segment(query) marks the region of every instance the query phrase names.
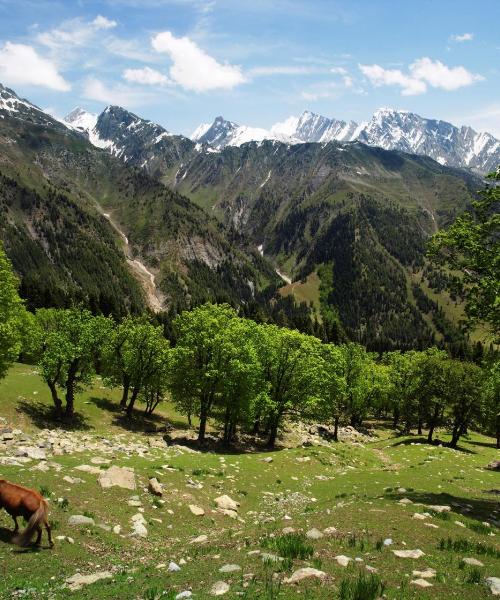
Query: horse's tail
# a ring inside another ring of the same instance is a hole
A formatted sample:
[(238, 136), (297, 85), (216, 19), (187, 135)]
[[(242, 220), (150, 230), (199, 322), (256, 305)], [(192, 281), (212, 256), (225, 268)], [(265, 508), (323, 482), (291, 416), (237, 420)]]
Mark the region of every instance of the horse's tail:
[(23, 547), (28, 545), (33, 537), (35, 531), (39, 528), (41, 523), (46, 523), (48, 515), (48, 505), (45, 499), (41, 499), (38, 509), (33, 513), (28, 522), (26, 529), (21, 533), (13, 538), (12, 541), (15, 544)]

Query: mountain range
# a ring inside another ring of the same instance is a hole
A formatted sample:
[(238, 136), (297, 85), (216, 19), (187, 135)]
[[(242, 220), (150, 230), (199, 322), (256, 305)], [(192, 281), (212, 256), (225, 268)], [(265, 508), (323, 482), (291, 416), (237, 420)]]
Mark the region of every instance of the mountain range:
[[(95, 309), (121, 314), (142, 304), (172, 313), (205, 300), (227, 301), (251, 316), (296, 327), (327, 339), (356, 339), (375, 349), (423, 347), (436, 342), (460, 345), (464, 342), (451, 321), (460, 311), (457, 302), (442, 293), (445, 274), (434, 271), (425, 259), (425, 240), (469, 205), (483, 182), (474, 169), (453, 168), (426, 156), (364, 143), (360, 135), (373, 135), (393, 118), (409, 129), (415, 115), (378, 110), (370, 127), (330, 120), (308, 113), (274, 127), (275, 138), (223, 144), (223, 138), (241, 139), (256, 136), (221, 118), (199, 130), (195, 141), (175, 134), (118, 106), (109, 106), (98, 116), (76, 108), (62, 123), (6, 88), (0, 86), (0, 177), (9, 191), (0, 207), (0, 235), (23, 283), (23, 292), (36, 305), (71, 303), (82, 298)], [(37, 260), (50, 275), (38, 277)], [(78, 254), (84, 244), (89, 254)]]

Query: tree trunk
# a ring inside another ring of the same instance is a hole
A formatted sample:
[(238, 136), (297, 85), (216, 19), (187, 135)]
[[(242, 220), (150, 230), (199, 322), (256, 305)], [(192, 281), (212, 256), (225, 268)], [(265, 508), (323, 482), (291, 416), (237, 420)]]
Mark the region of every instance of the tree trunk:
[(428, 443), (432, 443), (433, 439), (433, 434), (435, 426), (433, 421), (429, 425), (428, 437), (427, 438)]
[(66, 404), (65, 411), (66, 416), (70, 418), (74, 416), (74, 401), (75, 385), (76, 375), (78, 368), (78, 361), (73, 361), (70, 365), (68, 372), (66, 383), (66, 391), (65, 400)]
[(423, 432), (422, 431), (423, 426), (422, 419), (423, 418), (419, 417), (418, 422), (418, 435), (422, 435)]
[(399, 410), (396, 408), (394, 408), (393, 415), (393, 429), (396, 429), (398, 425), (399, 421)]
[(48, 384), (54, 404), (55, 408), (55, 413), (57, 418), (61, 417), (62, 413), (62, 402), (59, 397), (58, 394), (55, 382), (50, 381)]
[(277, 436), (278, 428), (277, 424), (273, 423), (272, 423), (270, 427), (269, 436), (267, 446), (270, 449), (274, 449), (276, 441)]
[(339, 415), (335, 415), (334, 420), (334, 425), (333, 440), (336, 442), (338, 442), (338, 438), (339, 420), (340, 419)]
[(138, 387), (134, 387), (132, 391), (132, 394), (128, 405), (126, 411), (128, 420), (129, 419), (131, 419), (133, 412), (134, 407), (140, 388)]
[(500, 412), (496, 417), (496, 448), (499, 449), (500, 449)]
[(448, 446), (455, 449), (457, 447), (458, 441), (460, 437), (460, 428), (456, 423), (455, 425), (452, 434), (452, 438)]
[(128, 376), (124, 376), (123, 381), (123, 391), (121, 400), (120, 404), (120, 408), (123, 410), (126, 409), (128, 401), (129, 390), (130, 386), (130, 379)]

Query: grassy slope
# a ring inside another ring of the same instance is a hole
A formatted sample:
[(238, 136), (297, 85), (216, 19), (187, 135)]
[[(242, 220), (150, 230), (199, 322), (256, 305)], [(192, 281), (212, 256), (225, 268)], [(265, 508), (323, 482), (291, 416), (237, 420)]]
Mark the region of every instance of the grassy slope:
[[(85, 574), (111, 568), (115, 573), (112, 580), (99, 582), (71, 595), (75, 598), (153, 598), (153, 591), (193, 589), (194, 598), (208, 598), (211, 585), (219, 579), (232, 583), (228, 598), (242, 597), (249, 599), (294, 598), (327, 599), (337, 598), (341, 579), (354, 577), (365, 563), (377, 568), (387, 586), (386, 597), (394, 600), (410, 599), (490, 598), (485, 586), (466, 583), (471, 569), (459, 569), (460, 558), (473, 555), (486, 565), (480, 572), (485, 576), (499, 575), (500, 559), (468, 552), (439, 551), (440, 538), (465, 539), (500, 549), (497, 538), (456, 525), (457, 520), (468, 526), (498, 517), (498, 498), (489, 491), (498, 486), (498, 474), (482, 469), (496, 454), (489, 439), (473, 434), (458, 451), (411, 443), (415, 439), (391, 438), (388, 431), (379, 430), (374, 442), (361, 446), (345, 444), (283, 450), (272, 453), (224, 454), (187, 452), (177, 455), (174, 450), (149, 448), (141, 457), (137, 453), (112, 455), (113, 464), (135, 467), (149, 533), (147, 541), (119, 536), (98, 527), (70, 528), (66, 523), (70, 514), (92, 513), (97, 523), (122, 526), (125, 537), (130, 530), (130, 518), (138, 511), (126, 502), (134, 493), (116, 488), (101, 491), (94, 476), (72, 470), (100, 452), (69, 454), (51, 459), (64, 467), (58, 474), (52, 467), (48, 473), (21, 467), (1, 467), (1, 476), (35, 488), (45, 485), (53, 493), (52, 520), (56, 522), (56, 535), (71, 535), (76, 543), (58, 542), (54, 550), (20, 552), (6, 543), (11, 522), (7, 514), (0, 512), (0, 598), (10, 597), (15, 588), (32, 589), (24, 598), (66, 598), (68, 593), (62, 589), (63, 580), (79, 571)], [(247, 553), (261, 548), (263, 538), (280, 532), (285, 525), (300, 529), (336, 527), (339, 535), (314, 541), (314, 558), (308, 561), (294, 560), (294, 568), (308, 564), (321, 568), (332, 577), (326, 584), (302, 583), (298, 588), (272, 583), (272, 572), (278, 569)], [(45, 411), (18, 411), (22, 401), (39, 408), (49, 404), (47, 391), (32, 368), (18, 364), (0, 385), (0, 416), (25, 430), (36, 431), (36, 418)], [(113, 413), (99, 407), (90, 397), (117, 399), (118, 393), (104, 390), (97, 380), (96, 386), (77, 400), (88, 429), (74, 436), (122, 436), (123, 441), (134, 439), (148, 448), (148, 437), (130, 433), (114, 422)], [(430, 518), (423, 522), (412, 518), (414, 512), (424, 512), (425, 507), (397, 503), (402, 496), (427, 504), (451, 504), (453, 509), (449, 519)], [(241, 502), (242, 523), (212, 512), (214, 498), (224, 493)], [(434, 568), (439, 573), (428, 592), (409, 585), (413, 569)], [(154, 506), (152, 498), (144, 489), (153, 474), (165, 484), (164, 505)], [(417, 560), (395, 558), (392, 548), (422, 549), (427, 555)], [(188, 562), (178, 574), (155, 568), (159, 564), (183, 558)], [(332, 558), (339, 553), (365, 561), (342, 569)], [(243, 571), (227, 576), (217, 571), (226, 562), (239, 564)], [(196, 518), (187, 509), (190, 502), (205, 508), (206, 517)], [(86, 483), (69, 485), (61, 479), (66, 474), (83, 478)], [(189, 541), (200, 534), (208, 534), (209, 544), (193, 545)], [(392, 537), (394, 545), (377, 551), (376, 541)], [(162, 414), (183, 424), (178, 415), (168, 405)], [(56, 505), (55, 498), (66, 497), (70, 504), (66, 511)], [(243, 574), (253, 573), (256, 579), (245, 588)], [(201, 482), (203, 489), (187, 487), (188, 478)], [(274, 459), (269, 465), (260, 461), (267, 455)], [(161, 465), (175, 466), (176, 471), (165, 471)], [(438, 530), (425, 526), (426, 521), (438, 525)], [(401, 486), (407, 488), (405, 493), (395, 492)], [(309, 457), (305, 463), (296, 459)]]

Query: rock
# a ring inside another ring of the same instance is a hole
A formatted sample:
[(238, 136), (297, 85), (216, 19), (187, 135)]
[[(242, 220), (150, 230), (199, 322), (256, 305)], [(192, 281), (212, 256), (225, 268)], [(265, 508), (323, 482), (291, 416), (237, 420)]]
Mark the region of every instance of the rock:
[(231, 573), (239, 571), (241, 571), (241, 567), (239, 565), (235, 564), (227, 564), (222, 566), (219, 570), (220, 573)]
[(99, 457), (93, 457), (90, 462), (95, 465), (107, 465), (111, 463), (111, 461), (110, 459), (106, 459)]
[(459, 521), (454, 521), (455, 524), (460, 527), (465, 528), (466, 526), (463, 522)]
[(270, 463), (274, 462), (272, 457), (265, 457), (267, 458), (260, 459), (261, 462)]
[(131, 518), (132, 522), (132, 526), (133, 530), (131, 535), (135, 535), (144, 538), (146, 538), (148, 534), (148, 531), (146, 527), (146, 521), (141, 513), (137, 513)]
[(216, 504), (219, 509), (232, 511), (237, 512), (240, 504), (232, 499), (227, 495), (223, 495), (215, 499)]
[(306, 463), (311, 461), (310, 457), (299, 457), (295, 460), (300, 463)]
[(56, 536), (56, 540), (61, 541), (66, 541), (71, 544), (74, 544), (74, 539), (70, 537), (62, 535), (58, 535), (60, 536)]
[(101, 472), (98, 481), (102, 488), (105, 489), (116, 486), (125, 489), (133, 490), (136, 488), (134, 471), (132, 468), (120, 467), (113, 465), (107, 470)]
[(161, 497), (163, 494), (163, 488), (159, 481), (155, 478), (151, 478), (149, 481), (148, 486), (148, 490), (154, 495)]
[(83, 515), (74, 515), (70, 517), (68, 521), (68, 525), (72, 526), (85, 525), (93, 526), (96, 524), (95, 523), (94, 519)]
[(324, 537), (324, 534), (316, 528), (312, 528), (311, 530), (307, 531), (306, 536), (309, 539), (315, 540), (320, 539)]
[(99, 474), (102, 472), (100, 468), (84, 464), (79, 466), (75, 467), (75, 469), (80, 471), (85, 472), (92, 474)]
[(63, 480), (70, 484), (75, 484), (84, 483), (84, 480), (83, 480), (79, 478), (74, 478), (70, 476), (65, 476), (64, 475)]
[(290, 534), (295, 533), (296, 529), (292, 527), (286, 527), (282, 529), (282, 533), (285, 535), (286, 535)]
[(122, 529), (121, 526), (122, 525), (115, 525), (113, 528), (112, 532), (118, 535), (120, 534)]
[(418, 520), (424, 520), (428, 517), (425, 514), (421, 513), (414, 513), (412, 518)]
[(420, 578), (421, 579), (417, 579), (410, 581), (410, 584), (421, 588), (425, 588), (432, 587), (433, 583), (432, 585), (428, 580)]
[(490, 589), (490, 590), (494, 596), (499, 596), (500, 594), (500, 578), (498, 577), (489, 577), (485, 580)]
[(16, 455), (22, 457), (27, 457), (31, 459), (38, 460), (45, 460), (47, 459), (45, 451), (43, 449), (34, 447), (19, 447), (16, 452)]
[(339, 565), (343, 567), (347, 567), (352, 560), (353, 559), (344, 555), (339, 555), (334, 557), (334, 561), (335, 559)]
[(413, 503), (410, 499), (406, 498), (403, 498), (399, 500), (399, 504), (407, 505), (409, 504), (413, 504)]
[(283, 580), (285, 584), (294, 584), (306, 579), (314, 578), (322, 580), (327, 576), (325, 572), (309, 567), (304, 567), (306, 568), (301, 568), (293, 572), (293, 573), (290, 577)]
[(177, 572), (181, 570), (181, 567), (177, 564), (175, 562), (171, 561), (168, 566), (168, 571), (171, 572)]
[(470, 557), (466, 557), (462, 559), (462, 562), (466, 564), (471, 566), (484, 567), (484, 564), (480, 561), (477, 559)]
[(82, 575), (78, 573), (73, 576), (69, 578), (65, 581), (67, 587), (72, 591), (78, 591), (83, 587), (104, 579), (108, 579), (112, 577), (112, 573), (108, 571), (103, 571), (88, 575)]
[(198, 544), (203, 543), (208, 541), (208, 536), (204, 534), (201, 535), (193, 539), (190, 543), (193, 544)]
[(368, 572), (373, 573), (377, 573), (378, 571), (378, 569), (372, 566), (368, 565), (366, 565), (365, 568)]
[(230, 589), (230, 585), (223, 581), (217, 581), (212, 587), (210, 591), (210, 594), (216, 596), (220, 596), (226, 594)]
[(436, 576), (436, 570), (431, 568), (428, 568), (422, 571), (417, 570), (413, 570), (412, 574), (413, 576), (418, 578), (427, 579), (432, 578)]
[(385, 540), (384, 538), (383, 544), (384, 546), (388, 546), (393, 544), (393, 540), (390, 538), (386, 538)]
[(493, 460), (493, 461), (489, 463), (486, 467), (486, 469), (497, 471), (500, 471), (500, 460)]
[(408, 558), (417, 559), (425, 555), (425, 553), (419, 549), (414, 549), (416, 550), (393, 550), (393, 552), (397, 557), (404, 558)]
[(192, 596), (192, 592), (188, 590), (181, 592), (175, 596), (175, 600), (182, 600), (186, 598), (191, 598)]
[(337, 531), (337, 530), (335, 527), (331, 526), (324, 529), (323, 532), (326, 535), (336, 535)]
[(236, 511), (227, 509), (220, 509), (220, 508), (216, 511), (226, 516), (228, 516), (231, 518), (235, 519), (238, 517), (238, 513)]
[(196, 505), (189, 505), (189, 509), (193, 515), (198, 516), (203, 516), (206, 514), (205, 513), (204, 509)]
[(428, 508), (436, 512), (440, 513), (449, 512), (451, 511), (451, 507), (446, 505), (428, 505)]

